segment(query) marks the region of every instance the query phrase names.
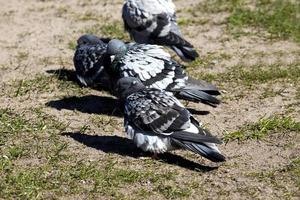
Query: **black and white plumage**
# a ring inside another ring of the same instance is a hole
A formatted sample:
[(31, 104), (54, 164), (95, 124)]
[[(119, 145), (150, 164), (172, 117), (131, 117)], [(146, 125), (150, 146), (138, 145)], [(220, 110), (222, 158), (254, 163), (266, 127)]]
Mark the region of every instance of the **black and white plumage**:
[(120, 98), (125, 99), (124, 124), (127, 135), (138, 147), (145, 151), (148, 151), (157, 154), (180, 148), (189, 150), (195, 153), (199, 154), (208, 159), (215, 162), (220, 162), (225, 161), (225, 157), (220, 152), (216, 145), (222, 143), (220, 140), (215, 137), (208, 131), (200, 127), (199, 123), (179, 101), (174, 97), (172, 93), (162, 90), (147, 88), (139, 81), (141, 80), (131, 77), (127, 77), (125, 78), (121, 78), (117, 83), (116, 90)]
[(91, 86), (96, 87), (100, 85), (104, 87), (109, 84), (109, 79), (108, 75), (104, 69), (103, 62), (103, 56), (106, 52), (107, 45), (108, 39), (102, 39), (94, 35), (82, 35), (77, 41), (77, 45), (74, 56), (73, 60), (76, 71), (77, 77), (81, 84), (85, 86)]
[(108, 43), (107, 52), (110, 57), (105, 59), (108, 63), (104, 64), (107, 71), (109, 73), (113, 84), (120, 78), (125, 77), (135, 77), (141, 80), (142, 83), (148, 88), (153, 88), (170, 91), (175, 94), (176, 97), (187, 100), (196, 102), (200, 102), (214, 106), (221, 102), (213, 95), (218, 95), (220, 94), (217, 88), (213, 85), (206, 82), (193, 79), (188, 77), (184, 70), (182, 69), (181, 65), (171, 58), (170, 54), (163, 50), (162, 46), (155, 45), (131, 43), (126, 45), (121, 40), (112, 40)]
[(131, 37), (138, 43), (143, 43), (156, 44), (170, 46), (177, 54), (182, 60), (187, 61), (192, 61), (196, 59), (199, 55), (191, 44), (183, 38), (179, 28), (176, 21), (175, 6), (171, 0), (126, 0), (123, 6), (122, 15), (124, 23), (125, 29), (129, 32)]

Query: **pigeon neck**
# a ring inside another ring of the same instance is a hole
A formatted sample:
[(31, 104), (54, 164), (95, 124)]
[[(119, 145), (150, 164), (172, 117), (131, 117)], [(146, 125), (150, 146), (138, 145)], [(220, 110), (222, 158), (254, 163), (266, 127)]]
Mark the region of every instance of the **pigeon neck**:
[(119, 94), (117, 95), (119, 95), (121, 99), (125, 99), (131, 95), (135, 93), (139, 92), (145, 89), (145, 86), (141, 84), (142, 85), (136, 85), (129, 88), (128, 88)]
[(123, 49), (116, 53), (115, 56), (117, 58), (121, 58), (127, 53), (128, 49), (127, 47)]
[(145, 90), (145, 87), (141, 85), (137, 86), (136, 86), (129, 89), (127, 96), (130, 96), (131, 94), (139, 92), (143, 90), (144, 88)]
[(111, 62), (111, 68), (114, 72), (118, 72), (118, 65), (121, 60), (123, 57), (127, 52), (127, 49), (125, 52), (125, 50), (117, 54), (113, 55), (110, 56)]

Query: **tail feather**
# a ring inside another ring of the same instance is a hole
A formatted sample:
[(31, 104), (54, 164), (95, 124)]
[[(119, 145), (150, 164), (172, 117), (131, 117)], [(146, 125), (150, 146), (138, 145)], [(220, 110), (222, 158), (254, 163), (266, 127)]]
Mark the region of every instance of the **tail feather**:
[(209, 147), (204, 144), (200, 144), (190, 143), (187, 142), (186, 146), (187, 145), (192, 146), (194, 150), (194, 152), (199, 154), (208, 159), (214, 162), (224, 162), (226, 160), (225, 156), (224, 156), (218, 151)]
[(193, 47), (181, 46), (171, 46), (171, 47), (176, 53), (183, 61), (188, 62), (194, 61), (198, 56), (199, 58), (199, 55)]
[(199, 143), (216, 144), (222, 144), (222, 141), (216, 137), (211, 135), (208, 131), (203, 129), (200, 129), (198, 130), (203, 132), (197, 134), (184, 131), (177, 131), (172, 134), (172, 138), (174, 138), (183, 141), (187, 141), (195, 143)]
[(226, 160), (225, 156), (224, 156), (216, 149), (206, 145), (205, 143), (201, 144), (199, 143), (197, 144), (192, 142), (186, 141), (181, 141), (176, 139), (172, 139), (172, 142), (182, 148), (189, 150), (202, 156), (214, 162), (223, 162)]
[(182, 60), (187, 61), (192, 61), (196, 59), (199, 55), (191, 44), (179, 35), (175, 34), (177, 33), (169, 32), (168, 35), (167, 35), (163, 37), (154, 37), (149, 40), (150, 43), (162, 45), (166, 45), (171, 47)]
[(219, 95), (222, 93), (220, 93), (218, 88), (214, 85), (203, 80), (199, 80), (189, 77), (187, 81), (187, 85), (186, 88), (192, 88), (200, 90), (212, 95)]
[(196, 102), (200, 102), (214, 106), (217, 104), (220, 104), (220, 100), (213, 96), (207, 93), (197, 89), (187, 89), (185, 88), (181, 90), (175, 95), (179, 98), (181, 98), (187, 100)]

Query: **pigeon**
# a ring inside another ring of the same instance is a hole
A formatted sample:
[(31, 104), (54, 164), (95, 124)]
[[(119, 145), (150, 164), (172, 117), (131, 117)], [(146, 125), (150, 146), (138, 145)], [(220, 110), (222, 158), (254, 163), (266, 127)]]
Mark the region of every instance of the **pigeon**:
[(195, 60), (199, 56), (192, 44), (185, 40), (182, 35), (176, 21), (175, 6), (171, 0), (126, 0), (123, 6), (122, 12), (122, 16), (124, 23), (125, 30), (129, 32), (130, 36), (135, 42), (140, 43), (154, 44), (163, 45), (171, 47), (182, 60), (187, 61), (191, 61)]
[(124, 99), (124, 126), (128, 138), (132, 140), (136, 146), (144, 151), (154, 153), (154, 157), (158, 154), (177, 149), (186, 149), (198, 154), (214, 162), (222, 162), (226, 160), (216, 145), (222, 143), (222, 141), (214, 136), (207, 130), (201, 128), (200, 124), (172, 93), (166, 91), (153, 88), (146, 88), (140, 80), (134, 77), (123, 77), (117, 81), (115, 89), (120, 99)]
[(102, 64), (103, 55), (105, 54), (107, 46), (108, 39), (102, 39), (94, 35), (87, 34), (80, 37), (77, 41), (77, 45), (74, 56), (73, 60), (76, 71), (76, 75), (79, 81), (83, 86), (98, 87), (103, 87), (107, 86), (109, 82), (109, 78)]
[(175, 94), (175, 96), (181, 99), (197, 102), (201, 102), (215, 107), (215, 106), (221, 102), (213, 95), (219, 95), (220, 93), (217, 88), (213, 85), (201, 80), (196, 80), (189, 77), (182, 68), (181, 65), (171, 58), (170, 54), (163, 50), (161, 46), (156, 45), (132, 43), (126, 44), (119, 40), (113, 39), (108, 43), (106, 57), (103, 64), (107, 72), (111, 78), (111, 84), (115, 84), (117, 80), (123, 77), (135, 77), (141, 80), (142, 83), (148, 88), (153, 88), (166, 90)]

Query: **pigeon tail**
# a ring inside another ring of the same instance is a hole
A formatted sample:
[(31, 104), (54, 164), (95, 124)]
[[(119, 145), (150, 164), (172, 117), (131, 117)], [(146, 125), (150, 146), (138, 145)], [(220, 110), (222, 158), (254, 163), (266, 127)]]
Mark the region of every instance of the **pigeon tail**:
[(186, 147), (193, 152), (197, 153), (206, 158), (214, 162), (224, 162), (226, 160), (225, 156), (222, 155), (219, 151), (215, 149), (210, 147), (209, 145), (203, 144), (197, 144), (189, 142), (183, 142)]
[(217, 105), (215, 104), (220, 104), (220, 100), (213, 96), (203, 91), (196, 89), (195, 89), (184, 88), (177, 92), (176, 95), (177, 97), (183, 99), (196, 102), (202, 102), (202, 103), (210, 105), (214, 107)]
[(154, 37), (148, 41), (151, 43), (161, 45), (166, 45), (171, 47), (177, 54), (182, 60), (187, 61), (192, 61), (196, 59), (199, 55), (191, 44), (179, 35), (176, 34), (172, 32), (169, 32), (166, 36), (162, 37)]
[(214, 85), (203, 80), (199, 80), (189, 77), (188, 78), (187, 83), (185, 88), (192, 88), (200, 90), (212, 95), (220, 95), (219, 89)]
[(188, 62), (194, 61), (198, 56), (199, 58), (199, 55), (193, 47), (179, 46), (171, 46), (171, 47), (176, 53), (183, 61)]
[(225, 156), (222, 155), (214, 144), (210, 143), (195, 143), (188, 141), (181, 141), (176, 139), (172, 139), (172, 142), (177, 145), (185, 149), (189, 150), (202, 156), (214, 162), (222, 162), (226, 161), (226, 160)]

